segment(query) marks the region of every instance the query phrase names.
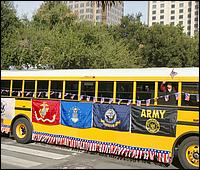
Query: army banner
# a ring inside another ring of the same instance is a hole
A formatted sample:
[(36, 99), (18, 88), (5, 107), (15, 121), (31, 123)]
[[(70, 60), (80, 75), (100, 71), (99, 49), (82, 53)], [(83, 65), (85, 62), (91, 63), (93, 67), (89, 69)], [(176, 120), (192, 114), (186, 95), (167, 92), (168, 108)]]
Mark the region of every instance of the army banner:
[(176, 108), (156, 107), (142, 106), (138, 107), (136, 106), (132, 106), (131, 113), (131, 132), (144, 134), (148, 134), (164, 136), (170, 136), (175, 137), (176, 135), (176, 128), (177, 114), (177, 110)]
[(60, 122), (60, 101), (42, 100), (32, 100), (32, 121), (35, 122), (43, 124), (56, 125), (58, 125)]
[(70, 102), (62, 101), (61, 104), (61, 124), (64, 125), (79, 128), (90, 128), (92, 125), (92, 103), (88, 103), (74, 102)]
[(93, 127), (97, 127), (98, 128), (112, 130), (125, 131), (129, 131), (130, 127), (130, 106), (123, 105), (101, 104), (93, 104)]

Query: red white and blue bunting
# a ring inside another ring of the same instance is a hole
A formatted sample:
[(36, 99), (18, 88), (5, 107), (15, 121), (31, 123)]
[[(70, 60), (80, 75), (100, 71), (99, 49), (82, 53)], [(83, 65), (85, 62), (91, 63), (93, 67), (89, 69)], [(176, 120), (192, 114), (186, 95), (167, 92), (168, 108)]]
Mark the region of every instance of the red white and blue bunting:
[(160, 150), (147, 148), (143, 148), (128, 146), (107, 142), (102, 142), (77, 138), (67, 136), (51, 134), (47, 133), (39, 132), (33, 132), (32, 135), (32, 140), (34, 141), (38, 141), (47, 143), (51, 144), (64, 145), (73, 148), (82, 149), (88, 151), (98, 152), (103, 153), (110, 154), (137, 159), (142, 159), (147, 160), (156, 161), (167, 164), (170, 164), (172, 159), (171, 159), (169, 151)]
[[(137, 106), (141, 106), (142, 103), (146, 103), (146, 106), (150, 106), (150, 101), (158, 100), (159, 99), (164, 98), (166, 102), (170, 100), (170, 96), (175, 96), (176, 100), (178, 100), (179, 99), (181, 94), (179, 92), (175, 92), (177, 93), (167, 94), (163, 96), (160, 96), (156, 98), (151, 98), (143, 100), (136, 100), (136, 104)], [(85, 95), (81, 95), (80, 98), (80, 100), (84, 100), (84, 99), (89, 102), (90, 101), (92, 100), (93, 103), (100, 101), (100, 103), (105, 103), (106, 99), (110, 105), (113, 101), (113, 98), (103, 97), (97, 97)], [(185, 96), (184, 97), (182, 100), (189, 101), (191, 100), (191, 96), (196, 96), (196, 101), (199, 102), (199, 94), (192, 94), (184, 92), (181, 93)], [(129, 99), (125, 99), (117, 98), (116, 99), (118, 105), (123, 104), (126, 102), (125, 104), (129, 105), (132, 104), (133, 100)], [(69, 93), (65, 93), (64, 97), (68, 97), (67, 96), (72, 100), (74, 100), (75, 96), (79, 96), (77, 94)], [(33, 92), (24, 91), (24, 97), (34, 97), (34, 94), (36, 93)], [(36, 95), (36, 97), (40, 98), (43, 93), (46, 98), (48, 97), (48, 92), (44, 92), (45, 91), (41, 92), (37, 92)], [(62, 92), (57, 92), (51, 91), (50, 94), (50, 96), (54, 94), (58, 94), (58, 98), (61, 99), (62, 97)], [(15, 96), (20, 97), (22, 96), (22, 91), (12, 91), (12, 93), (16, 93), (17, 95)], [(3, 90), (2, 88), (1, 93), (3, 96), (5, 93), (9, 93), (9, 90)]]

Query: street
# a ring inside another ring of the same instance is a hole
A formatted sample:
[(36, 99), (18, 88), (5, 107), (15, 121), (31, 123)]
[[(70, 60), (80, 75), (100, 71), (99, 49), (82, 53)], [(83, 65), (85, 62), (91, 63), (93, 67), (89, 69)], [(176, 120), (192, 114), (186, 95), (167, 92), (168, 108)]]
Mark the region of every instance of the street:
[(73, 150), (69, 148), (61, 146), (56, 146), (38, 142), (34, 142), (27, 144), (19, 144), (14, 140), (3, 135), (1, 138), (1, 169), (28, 169), (26, 168), (33, 169), (181, 169), (176, 165), (171, 165), (167, 167), (165, 165), (154, 162), (149, 162), (140, 160), (136, 160), (124, 159), (117, 157), (112, 157), (108, 155), (104, 155), (97, 153), (86, 152), (81, 150)]

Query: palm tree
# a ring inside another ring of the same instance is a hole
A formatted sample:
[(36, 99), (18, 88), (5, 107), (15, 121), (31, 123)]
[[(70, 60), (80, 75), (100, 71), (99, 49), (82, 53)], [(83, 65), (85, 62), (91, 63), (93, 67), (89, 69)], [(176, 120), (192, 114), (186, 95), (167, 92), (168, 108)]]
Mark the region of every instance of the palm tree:
[(105, 26), (106, 25), (107, 17), (107, 9), (112, 7), (114, 4), (114, 6), (118, 4), (121, 4), (123, 2), (121, 1), (92, 1), (90, 2), (96, 3), (98, 7), (101, 6), (102, 8), (102, 22)]

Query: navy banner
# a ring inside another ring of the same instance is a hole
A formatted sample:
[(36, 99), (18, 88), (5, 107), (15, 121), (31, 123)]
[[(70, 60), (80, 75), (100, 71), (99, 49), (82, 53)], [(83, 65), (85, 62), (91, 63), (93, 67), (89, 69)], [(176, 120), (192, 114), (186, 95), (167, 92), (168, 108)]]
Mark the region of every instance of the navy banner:
[(129, 131), (130, 127), (130, 111), (131, 107), (126, 105), (120, 105), (102, 104), (93, 104), (93, 127), (97, 127), (98, 128), (112, 130), (125, 131)]
[(177, 109), (175, 108), (158, 107), (140, 106), (141, 107), (136, 106), (132, 106), (131, 113), (131, 132), (138, 133), (146, 134), (150, 134), (164, 136), (170, 136), (175, 137), (176, 135), (176, 129), (177, 113)]
[(90, 128), (92, 125), (92, 105), (93, 104), (89, 103), (71, 102), (61, 101), (61, 124), (68, 126), (79, 128)]

